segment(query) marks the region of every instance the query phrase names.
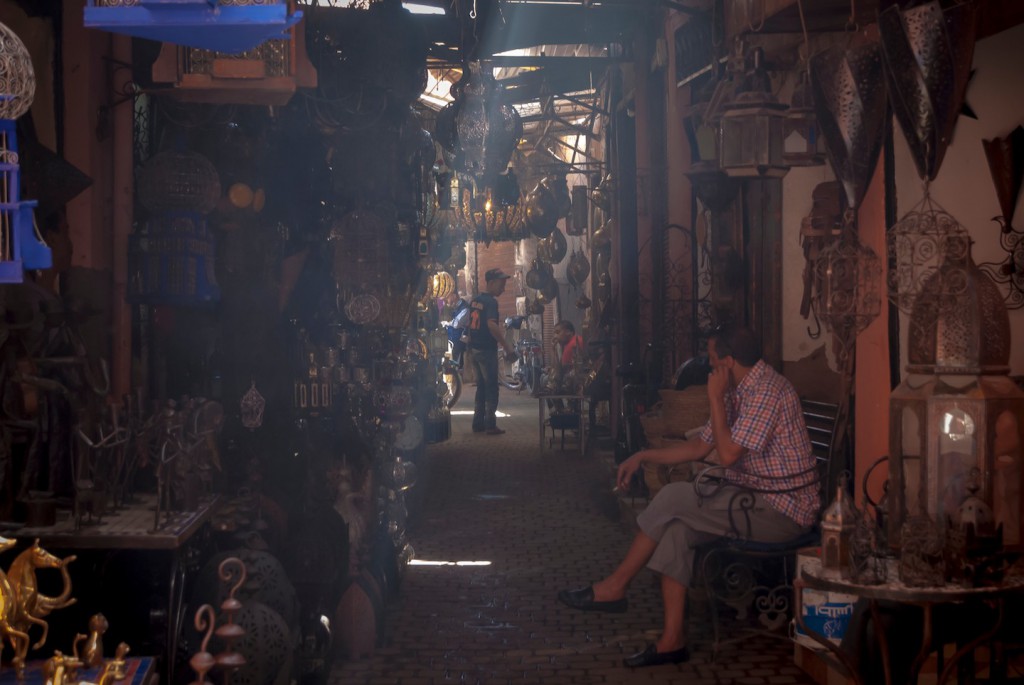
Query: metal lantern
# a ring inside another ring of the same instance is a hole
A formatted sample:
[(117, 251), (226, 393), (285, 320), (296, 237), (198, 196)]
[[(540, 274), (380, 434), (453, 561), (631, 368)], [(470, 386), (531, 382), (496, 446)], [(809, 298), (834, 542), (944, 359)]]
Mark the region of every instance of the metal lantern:
[(428, 295), (432, 298), (447, 298), (455, 291), (455, 282), (451, 274), (443, 270), (437, 270), (430, 278), (428, 289)]
[(877, 317), (881, 308), (880, 284), (881, 280), (881, 267), (879, 258), (872, 250), (859, 242), (853, 221), (848, 209), (846, 222), (839, 238), (821, 250), (815, 263), (815, 281), (817, 285), (815, 301), (817, 315), (825, 328), (837, 335), (847, 354), (857, 335)]
[(723, 106), (718, 128), (719, 152), (719, 166), (728, 175), (734, 177), (781, 178), (788, 172), (788, 167), (783, 156), (784, 123), (788, 106), (778, 102), (772, 93), (770, 79), (763, 65), (764, 55), (762, 48), (754, 48), (751, 53), (747, 69), (733, 99)]
[(825, 140), (821, 135), (814, 106), (813, 92), (809, 80), (808, 71), (801, 71), (800, 79), (793, 93), (784, 124), (783, 160), (789, 167), (816, 166), (825, 164), (826, 154)]
[(691, 153), (691, 166), (685, 173), (690, 180), (697, 196), (706, 207), (714, 211), (723, 209), (733, 200), (739, 185), (727, 176), (720, 167), (720, 145), (719, 126), (722, 103), (732, 100), (737, 82), (728, 75), (716, 80), (710, 81), (694, 95), (694, 101), (687, 110), (683, 122)]
[(30, 55), (22, 41), (9, 27), (0, 22), (0, 92), (0, 119), (15, 120), (28, 111), (34, 99), (36, 81)]
[(1024, 501), (1021, 497), (1021, 447), (1024, 443), (1024, 393), (1009, 377), (1010, 330), (1008, 313), (997, 286), (968, 258), (966, 267), (949, 259), (927, 279), (912, 309), (909, 336), (907, 376), (890, 396), (889, 544), (899, 549), (911, 521), (927, 518), (939, 526), (955, 515), (967, 495), (973, 468), (980, 473), (979, 497), (993, 510), (996, 523), (1002, 526), (1006, 546), (1021, 546), (1021, 520), (1024, 515)]
[[(917, 297), (921, 293), (932, 274), (942, 266), (950, 277), (957, 264), (965, 270), (968, 254), (968, 235), (966, 229), (952, 216), (933, 203), (926, 192), (925, 198), (891, 227), (887, 234), (887, 247), (889, 268), (887, 279), (891, 302), (904, 312), (909, 314)], [(962, 275), (936, 284), (944, 292), (963, 285), (963, 279)]]
[(490, 187), (480, 193), (476, 192), (473, 183), (460, 183), (458, 190), (458, 200), (455, 205), (455, 214), (460, 225), (472, 239), (485, 243), (520, 240), (528, 235), (525, 221), (524, 198), (519, 198), (514, 202), (503, 201)]
[(473, 176), (487, 186), (490, 180), (505, 171), (523, 130), (522, 121), (518, 113), (506, 99), (502, 87), (478, 61), (468, 62), (462, 78), (450, 89), (454, 100), (438, 113), (436, 121), (436, 140), (451, 158), (450, 166), (462, 173)]

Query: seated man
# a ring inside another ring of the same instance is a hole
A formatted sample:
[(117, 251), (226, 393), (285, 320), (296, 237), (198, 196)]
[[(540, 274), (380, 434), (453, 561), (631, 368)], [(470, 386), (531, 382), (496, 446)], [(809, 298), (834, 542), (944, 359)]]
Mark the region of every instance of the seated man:
[[(711, 415), (699, 438), (672, 447), (639, 451), (620, 464), (617, 475), (618, 488), (624, 488), (644, 462), (671, 465), (702, 459), (717, 447), (720, 462), (733, 470), (732, 480), (753, 487), (777, 490), (798, 489), (780, 494), (757, 494), (752, 517), (752, 539), (765, 542), (782, 542), (806, 532), (815, 522), (821, 505), (812, 470), (815, 465), (799, 399), (791, 384), (760, 359), (759, 341), (749, 329), (735, 328), (714, 333), (707, 346), (712, 370), (707, 384)], [(630, 582), (645, 565), (660, 576), (664, 615), (661, 639), (623, 661), (633, 667), (682, 662), (689, 659), (684, 628), (685, 592), (692, 579), (695, 547), (725, 535), (730, 529), (728, 506), (735, 491), (727, 487), (699, 501), (692, 482), (679, 482), (666, 485), (636, 519), (640, 529), (622, 562), (611, 574), (589, 587), (559, 591), (558, 599), (572, 608), (590, 611), (622, 612), (627, 609), (626, 591)], [(784, 481), (767, 482), (757, 476), (783, 477)]]
[(583, 339), (576, 334), (574, 325), (570, 321), (562, 320), (554, 326), (554, 344), (556, 357), (563, 372), (571, 370), (577, 354), (583, 353)]

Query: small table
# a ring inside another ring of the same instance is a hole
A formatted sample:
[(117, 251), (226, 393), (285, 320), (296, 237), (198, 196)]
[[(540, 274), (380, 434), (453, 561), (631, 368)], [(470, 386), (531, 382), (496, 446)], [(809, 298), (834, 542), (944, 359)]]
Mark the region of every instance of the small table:
[(131, 504), (103, 515), (98, 523), (83, 525), (80, 530), (75, 530), (73, 518), (69, 516), (58, 520), (52, 527), (22, 527), (7, 536), (28, 540), (38, 538), (41, 545), (49, 550), (88, 550), (111, 551), (125, 549), (170, 552), (168, 591), (168, 626), (166, 640), (166, 673), (169, 683), (173, 683), (174, 661), (177, 651), (177, 641), (183, 625), (181, 613), (184, 606), (185, 573), (182, 560), (186, 544), (204, 525), (218, 508), (220, 501), (219, 495), (209, 496), (202, 500), (195, 511), (171, 511), (161, 515), (159, 525), (155, 525), (156, 495), (151, 493), (139, 493)]
[(539, 410), (539, 442), (541, 451), (545, 450), (545, 415), (549, 400), (561, 400), (578, 403), (578, 417), (579, 449), (581, 456), (585, 454), (586, 444), (586, 428), (587, 422), (584, 407), (588, 397), (578, 394), (547, 394), (537, 395)]
[(820, 559), (810, 558), (804, 561), (801, 576), (794, 581), (796, 620), (801, 629), (811, 638), (828, 649), (843, 665), (858, 685), (864, 684), (854, 658), (825, 637), (813, 631), (806, 625), (801, 611), (804, 587), (821, 591), (858, 595), (868, 601), (885, 670), (886, 685), (892, 685), (889, 649), (877, 602), (883, 600), (920, 606), (924, 613), (922, 645), (911, 666), (909, 683), (916, 683), (919, 672), (932, 650), (932, 608), (938, 604), (968, 603), (985, 601), (996, 605), (997, 613), (995, 623), (959, 648), (942, 670), (937, 683), (943, 685), (954, 672), (959, 661), (996, 635), (1002, 625), (1005, 600), (1012, 595), (1024, 593), (1024, 577), (1011, 577), (998, 586), (969, 588), (953, 585), (926, 587), (910, 587), (899, 581), (895, 564), (891, 565), (888, 582), (876, 585), (866, 585), (849, 580), (823, 576)]

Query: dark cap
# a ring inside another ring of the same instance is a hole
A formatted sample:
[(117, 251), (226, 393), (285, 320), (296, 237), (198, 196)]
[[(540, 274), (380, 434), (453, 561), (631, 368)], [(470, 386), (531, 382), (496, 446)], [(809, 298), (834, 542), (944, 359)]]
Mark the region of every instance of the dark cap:
[(495, 268), (487, 271), (485, 275), (486, 282), (490, 282), (494, 280), (505, 279), (511, 278), (511, 276), (506, 274), (499, 268)]

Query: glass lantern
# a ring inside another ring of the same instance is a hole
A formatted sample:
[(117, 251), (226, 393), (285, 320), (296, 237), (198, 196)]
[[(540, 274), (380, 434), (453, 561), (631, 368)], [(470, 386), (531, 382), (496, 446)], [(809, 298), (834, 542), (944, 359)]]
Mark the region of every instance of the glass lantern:
[[(1004, 544), (1010, 548), (1021, 548), (1021, 520), (1024, 515), (1024, 503), (1021, 498), (1021, 446), (1024, 442), (1024, 393), (1007, 374), (1010, 345), (1009, 318), (997, 286), (969, 260), (966, 270), (958, 264), (938, 269), (924, 286), (911, 313), (907, 375), (890, 396), (890, 451), (888, 541), (895, 550), (903, 544), (904, 525), (926, 517), (940, 526), (955, 518), (976, 473), (980, 486), (977, 494), (993, 512), (995, 523), (1002, 526)], [(955, 307), (944, 301), (950, 297), (950, 291), (939, 286), (953, 276), (964, 280)], [(946, 273), (948, 267), (957, 270), (953, 275)]]
[(825, 164), (826, 152), (824, 139), (821, 135), (814, 107), (813, 93), (810, 86), (808, 72), (802, 70), (800, 80), (793, 93), (789, 109), (786, 115), (784, 126), (783, 159), (786, 164), (792, 167), (819, 166)]
[(784, 127), (788, 106), (778, 102), (771, 92), (771, 82), (763, 66), (763, 48), (754, 48), (748, 61), (749, 67), (733, 99), (724, 105), (718, 127), (719, 153), (719, 165), (726, 174), (733, 177), (772, 178), (781, 178), (787, 173), (789, 168), (784, 158)]

